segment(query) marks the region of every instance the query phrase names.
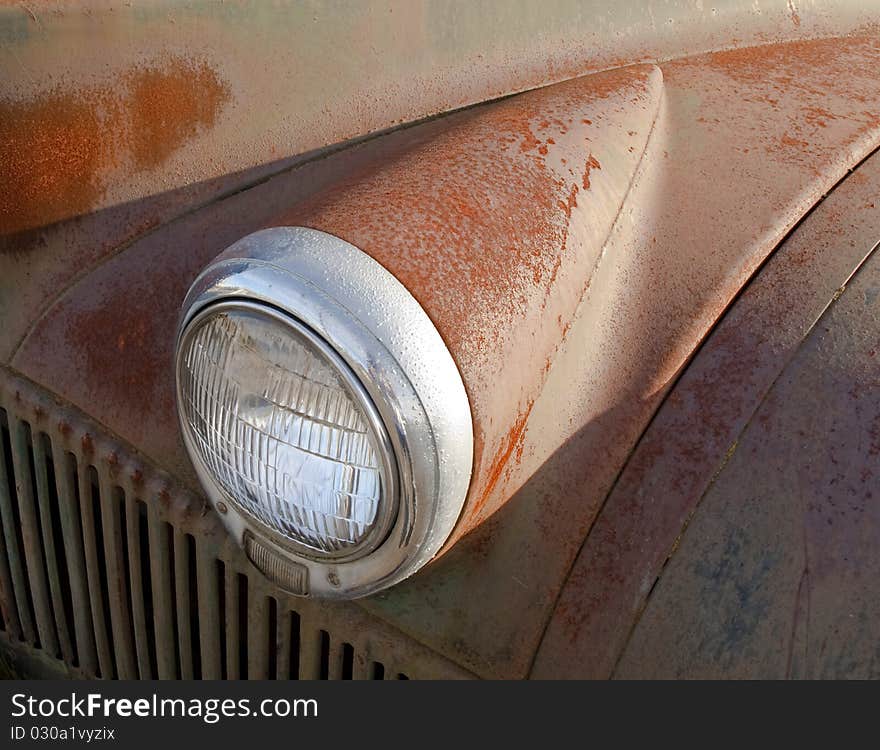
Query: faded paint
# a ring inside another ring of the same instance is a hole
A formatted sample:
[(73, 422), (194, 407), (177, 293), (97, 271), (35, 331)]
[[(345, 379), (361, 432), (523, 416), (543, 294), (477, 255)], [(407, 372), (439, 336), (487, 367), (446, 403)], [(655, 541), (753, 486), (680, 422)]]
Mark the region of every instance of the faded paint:
[[(0, 100), (0, 235), (8, 235), (44, 226), (89, 211), (98, 206), (110, 182), (159, 167), (175, 151), (197, 134), (212, 127), (230, 96), (229, 88), (207, 64), (178, 57), (126, 72), (115, 86), (84, 87), (72, 95), (57, 87), (53, 92), (25, 102)], [(6, 249), (21, 249), (13, 244)]]
[[(876, 356), (880, 316), (880, 253), (874, 252), (848, 283), (798, 349), (742, 432), (736, 454), (720, 471), (695, 510), (679, 546), (647, 600), (615, 670), (615, 676), (757, 679), (877, 679), (880, 675), (880, 594), (875, 583), (880, 573), (880, 505), (877, 501), (880, 471), (880, 364)], [(862, 251), (880, 233), (880, 218), (874, 217), (871, 239), (844, 229)], [(858, 210), (846, 213), (861, 224)], [(845, 241), (834, 245), (845, 253)]]
[[(658, 580), (662, 583), (670, 560), (677, 555), (682, 536), (704, 497), (735, 456), (740, 467), (761, 464), (753, 452), (743, 457), (742, 433), (819, 318), (880, 237), (880, 214), (869, 205), (880, 188), (880, 157), (874, 156), (830, 195), (782, 246), (726, 317), (666, 399), (607, 500), (580, 553), (557, 606), (535, 666), (535, 676), (602, 677), (610, 676)], [(672, 669), (669, 649), (655, 649), (651, 658), (641, 646), (627, 664), (625, 673), (655, 674), (655, 668)], [(674, 608), (654, 608), (651, 627), (676, 630), (676, 619), (686, 616)], [(779, 438), (801, 447), (806, 435), (795, 438), (787, 431)], [(733, 481), (739, 490), (744, 486), (741, 474)], [(732, 570), (717, 572), (725, 581)]]
[[(857, 0), (827, 0), (799, 10), (790, 0), (769, 1), (758, 8), (737, 0), (717, 0), (711, 9), (689, 1), (597, 2), (585, 9), (580, 0), (495, 0), (478, 4), (403, 0), (384, 0), (344, 5), (248, 0), (230, 2), (159, 0), (146, 5), (112, 0), (47, 0), (41, 3), (0, 3), (0, 69), (13, 72), (0, 81), (0, 99), (28, 104), (53, 96), (81, 101), (95, 87), (115, 91), (133, 68), (143, 68), (160, 51), (163, 57), (218, 61), (241, 104), (237, 112), (189, 152), (185, 168), (167, 165), (160, 175), (132, 179), (122, 172), (106, 176), (106, 196), (98, 196), (97, 208), (255, 166), (441, 112), (605, 68), (641, 61), (652, 61), (730, 45), (733, 38), (741, 45), (851, 30), (872, 16)], [(180, 108), (189, 107), (193, 96), (178, 98)]]
[[(48, 172), (52, 211), (32, 202), (14, 224), (36, 228), (8, 236), (0, 221), (0, 248), (16, 251), (4, 258), (0, 284), (0, 316), (4, 321), (0, 359), (7, 362), (49, 300), (57, 299), (75, 278), (160, 224), (286, 168), (301, 154), (417, 119), (609, 67), (673, 58), (703, 50), (845, 33), (875, 20), (876, 12), (860, 0), (820, 0), (798, 8), (802, 25), (794, 27), (786, 0), (763, 1), (760, 8), (741, 0), (717, 0), (710, 5), (696, 0), (598, 1), (585, 6), (582, 0), (493, 0), (477, 3), (450, 3), (433, 0), (374, 0), (352, 4), (252, 0), (218, 3), (213, 0), (156, 0), (148, 4), (114, 0), (45, 0), (0, 6), (0, 101), (25, 108), (52, 98), (83, 104), (83, 93), (101, 89), (118, 93), (133, 71), (156, 68), (157, 60), (191, 60), (196, 72), (208, 65), (231, 98), (210, 128), (202, 128), (153, 169), (88, 170), (108, 153), (88, 154), (94, 141), (89, 127), (76, 168), (86, 172), (78, 188), (62, 171)], [(201, 98), (183, 96), (176, 103), (184, 110)]]

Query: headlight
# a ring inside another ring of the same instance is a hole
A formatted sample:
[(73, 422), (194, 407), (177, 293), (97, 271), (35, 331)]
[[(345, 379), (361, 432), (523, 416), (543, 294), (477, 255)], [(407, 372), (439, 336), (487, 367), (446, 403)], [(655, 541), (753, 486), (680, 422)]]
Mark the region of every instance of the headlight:
[(469, 406), (457, 368), (426, 313), (394, 277), (353, 245), (312, 229), (284, 228), (261, 231), (232, 246), (199, 277), (186, 300), (176, 356), (178, 404), (184, 440), (200, 479), (226, 525), (255, 565), (282, 587), (299, 595), (358, 596), (386, 587), (414, 572), (439, 550), (459, 516), (469, 482), (473, 447)]
[(361, 556), (382, 542), (394, 513), (397, 492), (395, 468), (386, 431), (367, 394), (337, 354), (305, 327), (273, 310), (248, 303), (231, 302), (212, 305), (191, 322), (182, 341), (179, 360), (184, 425), (201, 462), (208, 467), (227, 497), (263, 534), (314, 558)]

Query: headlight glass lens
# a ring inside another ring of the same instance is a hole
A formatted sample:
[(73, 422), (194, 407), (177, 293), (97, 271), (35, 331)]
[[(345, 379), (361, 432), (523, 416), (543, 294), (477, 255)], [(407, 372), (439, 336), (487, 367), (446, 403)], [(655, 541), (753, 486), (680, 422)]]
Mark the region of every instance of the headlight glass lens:
[(197, 317), (184, 332), (178, 354), (177, 373), (184, 427), (192, 447), (222, 490), (242, 513), (257, 523), (268, 536), (317, 558), (359, 556), (376, 547), (390, 523), (394, 508), (394, 469), (384, 428), (366, 393), (342, 360), (316, 334), (271, 310), (244, 303), (219, 307)]

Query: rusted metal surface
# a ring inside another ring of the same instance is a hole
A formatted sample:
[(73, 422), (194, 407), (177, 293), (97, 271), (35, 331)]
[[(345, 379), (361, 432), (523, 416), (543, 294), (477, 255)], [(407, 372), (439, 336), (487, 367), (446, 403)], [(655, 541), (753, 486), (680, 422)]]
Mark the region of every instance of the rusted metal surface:
[(880, 469), (880, 254), (875, 251), (812, 331), (738, 439), (736, 449), (700, 503), (635, 628), (616, 670), (617, 675), (749, 678), (876, 679), (880, 674), (880, 591), (876, 585), (880, 569), (880, 508), (878, 496)]
[[(520, 361), (534, 366), (537, 351), (551, 352), (565, 331), (563, 344), (533, 372), (507, 370), (466, 384), (504, 393), (503, 382), (533, 378), (531, 395), (498, 412), (507, 422), (490, 425), (500, 440), (486, 453), (480, 494), (472, 496), (470, 521), (487, 519), (416, 578), (362, 605), (465, 666), (487, 676), (525, 675), (561, 587), (601, 502), (670, 383), (738, 289), (802, 214), (878, 141), (879, 84), (871, 74), (880, 56), (875, 37), (868, 35), (738, 53), (721, 53), (664, 65), (660, 107), (647, 150), (591, 280), (556, 275), (550, 287), (576, 296), (548, 301), (571, 317), (520, 336)], [(520, 173), (556, 176), (546, 165), (553, 146), (575, 150), (547, 133), (538, 114), (514, 109), (525, 96), (409, 129), (304, 166), (157, 229), (78, 282), (37, 323), (14, 359), (15, 366), (84, 409), (168, 470), (195, 486), (178, 439), (173, 403), (171, 356), (178, 304), (192, 278), (211, 257), (243, 235), (295, 210), (300, 219), (326, 212), (341, 192), (357, 193), (361, 182), (382, 185), (382, 174), (397, 173), (459, 127), (479, 131), (479, 118), (488, 110), (507, 112), (522, 129), (505, 145), (494, 132), (486, 143), (512, 149)], [(437, 163), (461, 162), (461, 171), (434, 176), (458, 191), (435, 197), (448, 213), (432, 217), (428, 203), (417, 214), (386, 217), (378, 195), (370, 198), (379, 213), (371, 226), (390, 241), (387, 247), (370, 246), (390, 267), (412, 265), (407, 281), (431, 315), (439, 321), (449, 300), (442, 285), (430, 290), (402, 238), (425, 237), (441, 249), (430, 260), (440, 280), (465, 295), (468, 305), (454, 299), (462, 321), (446, 321), (458, 362), (480, 362), (481, 331), (498, 324), (484, 301), (511, 280), (503, 256), (481, 284), (464, 287), (454, 272), (481, 261), (468, 255), (473, 245), (440, 243), (450, 224), (481, 238), (479, 213), (524, 197), (518, 186), (480, 202), (481, 178), (494, 179), (511, 165), (481, 163), (458, 150)], [(621, 164), (610, 162), (583, 142), (579, 153), (578, 202), (571, 224), (608, 182), (610, 173), (636, 161), (638, 145), (626, 141)], [(591, 263), (565, 255), (561, 240), (569, 225), (551, 222), (544, 229), (548, 243), (535, 258), (531, 281), (546, 284), (553, 275), (554, 249), (562, 268), (592, 270)], [(505, 301), (497, 321), (520, 322), (529, 307), (516, 297)], [(640, 69), (607, 76), (619, 91), (639, 80)], [(648, 107), (633, 105), (613, 117), (647, 120)], [(392, 190), (388, 197), (408, 207), (407, 196)], [(568, 84), (565, 91), (591, 90), (586, 82)], [(590, 125), (582, 122), (575, 132), (588, 137)], [(587, 165), (591, 189), (582, 189)], [(539, 214), (522, 219), (531, 228)]]
[(508, 496), (501, 479), (522, 448), (522, 436), (528, 416), (628, 191), (650, 135), (660, 104), (663, 77), (655, 66), (633, 66), (560, 84), (450, 117), (443, 132), (397, 156), (392, 162), (317, 196), (277, 219), (279, 225), (307, 225), (339, 236), (367, 252), (393, 273), (425, 307), (455, 358), (469, 396), (474, 424), (474, 469), (469, 498), (450, 544), (491, 516)]
[(198, 484), (179, 437), (173, 394), (172, 358), (179, 307), (193, 278), (216, 255), (243, 236), (264, 226), (287, 208), (311, 197), (315, 192), (388, 161), (420, 139), (430, 139), (446, 126), (440, 120), (390, 135), (308, 163), (244, 191), (227, 196), (152, 231), (82, 279), (50, 307), (48, 315), (32, 323), (32, 331), (14, 360), (19, 368), (84, 409), (195, 490)]
[(80, 88), (75, 94), (51, 92), (35, 101), (3, 101), (0, 105), (0, 162), (3, 166), (4, 191), (0, 195), (0, 223), (4, 234), (14, 234), (41, 227), (87, 212), (95, 206), (115, 171), (134, 177), (162, 164), (189, 139), (212, 128), (230, 97), (229, 87), (208, 64), (197, 64), (186, 58), (172, 56), (132, 70), (110, 84)]
[[(349, 602), (323, 604), (282, 594), (251, 565), (206, 502), (83, 415), (5, 367), (0, 368), (0, 409), (10, 428), (9, 442), (0, 454), (11, 453), (18, 487), (10, 493), (0, 484), (3, 540), (0, 559), (22, 561), (22, 585), (3, 590), (0, 649), (11, 647), (10, 640), (23, 635), (26, 655), (36, 650), (59, 672), (66, 662), (73, 676), (164, 678), (187, 677), (305, 677), (387, 679), (430, 677), (464, 680), (472, 675)], [(24, 467), (33, 457), (33, 446), (46, 448), (45, 459), (52, 468), (58, 513), (74, 518), (73, 528), (63, 521), (53, 528), (10, 534), (7, 505), (25, 516), (34, 499), (23, 490)], [(69, 661), (56, 637), (58, 621), (75, 628), (78, 659)], [(44, 548), (47, 535), (64, 556), (63, 565), (54, 560), (50, 571), (32, 561)], [(73, 599), (70, 603), (45, 597), (45, 578), (60, 578)], [(225, 617), (231, 615), (239, 639), (226, 640)], [(27, 632), (5, 625), (26, 619), (33, 624)], [(332, 665), (333, 654), (346, 654), (338, 670)], [(236, 591), (233, 603), (225, 602), (225, 591)], [(30, 434), (31, 442), (15, 437)]]
[[(522, 453), (517, 450), (495, 489), (508, 498), (501, 510), (424, 572), (387, 595), (364, 604), (485, 674), (517, 677), (526, 674), (562, 584), (607, 493), (671, 383), (737, 291), (793, 225), (856, 161), (878, 144), (879, 87), (867, 72), (880, 52), (874, 37), (794, 45), (750, 53), (742, 71), (730, 71), (728, 53), (664, 65), (664, 102), (639, 173), (579, 309), (554, 360), (522, 434)], [(795, 151), (782, 141), (794, 131), (809, 145)], [(814, 116), (817, 106), (835, 115), (819, 122)], [(428, 617), (423, 603), (434, 602)]]
[(0, 318), (0, 361), (8, 361), (35, 319), (67, 286), (116, 252), (163, 223), (285, 168), (296, 157), (346, 140), (481, 101), (614, 66), (675, 57), (701, 50), (847, 32), (873, 20), (873, 12), (858, 0), (828, 0), (808, 3), (774, 0), (757, 6), (737, 0), (719, 0), (710, 6), (696, 0), (646, 0), (636, 3), (570, 0), (495, 0), (479, 3), (438, 0), (375, 0), (353, 4), (253, 0), (131, 3), (123, 0), (42, 0), (38, 2), (0, 1), (0, 152)]
[[(777, 383), (792, 379), (787, 368), (806, 338), (826, 330), (826, 315), (810, 335), (815, 323), (880, 237), (880, 213), (876, 199), (880, 186), (880, 156), (873, 156), (834, 190), (781, 247), (723, 320), (665, 401), (616, 484), (584, 544), (560, 598), (534, 667), (534, 676), (603, 677), (611, 675), (647, 602), (653, 635), (689, 630), (690, 646), (701, 654), (692, 661), (671, 647), (672, 639), (634, 646), (621, 663), (624, 675), (672, 675), (699, 669), (702, 675), (733, 675), (732, 661), (749, 664), (756, 675), (784, 676), (777, 663), (757, 664), (762, 658), (751, 645), (734, 655), (716, 640), (697, 642), (719, 634), (712, 626), (700, 631), (697, 619), (719, 617), (718, 598), (734, 596), (740, 570), (734, 555), (788, 557), (793, 553), (780, 545), (774, 505), (799, 487), (780, 485), (779, 494), (763, 494), (763, 509), (751, 500), (765, 471), (770, 476), (789, 460), (791, 472), (805, 460), (813, 462), (813, 471), (835, 482), (837, 457), (827, 458), (826, 432), (775, 425), (773, 450), (745, 448), (743, 431), (750, 425), (768, 426), (762, 404)], [(723, 539), (706, 531), (720, 523), (718, 514), (707, 506), (707, 498), (717, 494), (718, 471), (725, 482), (730, 503), (749, 516), (758, 533), (771, 535), (764, 546), (745, 543), (733, 533)], [(704, 578), (701, 598), (684, 597), (674, 602), (665, 576), (684, 565), (714, 576), (713, 582)], [(813, 397), (789, 398), (789, 409), (809, 421), (823, 399), (834, 409), (847, 390), (840, 382), (840, 394), (818, 389)], [(744, 621), (765, 639), (760, 648), (773, 650), (788, 640), (773, 641), (760, 621), (762, 613), (744, 610), (730, 615), (729, 635)], [(849, 473), (872, 472), (870, 445), (863, 441), (848, 452)], [(839, 366), (859, 368), (859, 352), (824, 362), (812, 360), (816, 375)], [(683, 534), (706, 555), (701, 562), (679, 562)], [(877, 324), (866, 317), (855, 327), (864, 341), (877, 341)], [(850, 492), (841, 488), (822, 500), (849, 506)], [(744, 588), (744, 595), (766, 603), (770, 591)], [(729, 555), (727, 567), (711, 562), (719, 554)], [(777, 604), (791, 614), (790, 599), (781, 598)], [(701, 517), (700, 530), (691, 531), (695, 512)], [(837, 429), (846, 432), (842, 410)], [(664, 597), (655, 599), (657, 591), (668, 591)]]
[[(144, 6), (109, 0), (17, 2), (0, 3), (1, 67), (8, 72), (0, 90), (10, 142), (27, 148), (6, 153), (4, 187), (49, 188), (35, 206), (27, 189), (19, 206), (3, 204), (2, 217), (22, 229), (53, 214), (57, 218), (151, 195), (158, 185), (173, 189), (437, 113), (638, 59), (664, 58), (725, 45), (831, 33), (871, 19), (855, 2), (812, 3), (798, 14), (793, 3), (774, 1), (758, 12), (739, 2), (719, 2), (710, 10), (690, 2), (596, 3), (587, 9), (574, 0), (541, 3), (501, 0), (482, 4), (388, 0), (343, 5), (245, 0), (230, 3), (161, 1)], [(19, 159), (34, 159), (39, 168), (32, 176), (16, 168)], [(56, 154), (56, 170), (48, 170), (47, 149)], [(123, 149), (133, 158), (134, 176), (124, 163)], [(188, 158), (167, 159), (185, 144)], [(142, 174), (144, 167), (161, 168), (162, 176)], [(60, 127), (70, 136), (63, 145), (56, 141)], [(83, 25), (88, 27), (91, 44), (82, 45)]]

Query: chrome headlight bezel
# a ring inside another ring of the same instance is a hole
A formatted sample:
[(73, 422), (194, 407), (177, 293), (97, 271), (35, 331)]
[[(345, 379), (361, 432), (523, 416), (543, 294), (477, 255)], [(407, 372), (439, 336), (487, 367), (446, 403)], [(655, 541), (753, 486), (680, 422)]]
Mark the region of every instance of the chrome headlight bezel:
[[(196, 280), (186, 298), (178, 334), (175, 368), (184, 338), (201, 317), (223, 305), (251, 305), (281, 317), (289, 324), (307, 332), (343, 364), (355, 385), (373, 408), (387, 438), (388, 461), (396, 488), (395, 517), (380, 540), (364, 554), (330, 559), (316, 558), (262, 532), (238, 511), (187, 442), (195, 469), (213, 505), (227, 511), (220, 518), (239, 545), (248, 546), (248, 535), (262, 543), (261, 558), (274, 556), (297, 568), (296, 579), (306, 583), (292, 593), (332, 598), (356, 598), (386, 588), (416, 571), (439, 551), (460, 515), (470, 481), (473, 456), (473, 431), (469, 402), (458, 370), (442, 339), (424, 309), (391, 273), (355, 246), (318, 230), (296, 227), (265, 229), (241, 240), (218, 257)], [(178, 377), (178, 404), (182, 403)], [(182, 423), (185, 443), (188, 428)]]

